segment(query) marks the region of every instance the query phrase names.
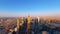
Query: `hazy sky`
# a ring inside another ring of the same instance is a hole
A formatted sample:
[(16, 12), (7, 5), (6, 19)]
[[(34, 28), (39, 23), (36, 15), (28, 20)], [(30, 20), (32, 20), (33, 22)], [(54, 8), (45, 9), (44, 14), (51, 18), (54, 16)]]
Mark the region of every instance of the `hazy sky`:
[(52, 15), (60, 15), (59, 12), (60, 14), (60, 0), (0, 0), (0, 17), (1, 17), (5, 16), (3, 17), (10, 16), (15, 16), (13, 17), (18, 16), (16, 17), (21, 16), (25, 16), (29, 15), (34, 16), (44, 16), (49, 15), (47, 16)]

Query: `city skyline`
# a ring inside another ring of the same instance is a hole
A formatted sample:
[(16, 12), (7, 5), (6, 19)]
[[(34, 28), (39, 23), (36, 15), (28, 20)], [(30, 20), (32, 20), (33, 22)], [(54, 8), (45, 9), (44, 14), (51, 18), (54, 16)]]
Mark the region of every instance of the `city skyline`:
[(24, 16), (24, 17), (29, 15), (32, 16), (41, 16), (45, 17), (46, 16), (50, 16), (51, 18), (51, 16), (55, 17), (53, 16), (60, 17), (59, 14), (60, 16), (60, 7), (59, 3), (60, 5), (60, 0), (0, 0), (0, 17), (19, 17)]

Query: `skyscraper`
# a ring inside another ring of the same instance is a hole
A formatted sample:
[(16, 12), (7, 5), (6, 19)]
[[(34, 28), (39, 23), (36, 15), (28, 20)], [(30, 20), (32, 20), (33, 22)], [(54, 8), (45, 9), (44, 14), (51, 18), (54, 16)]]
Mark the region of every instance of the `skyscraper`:
[(17, 20), (17, 29), (21, 28), (18, 26), (20, 26), (20, 22), (18, 17)]
[(38, 20), (38, 24), (40, 20), (38, 16), (37, 18)]
[(29, 15), (27, 19), (28, 20), (27, 27), (27, 34), (31, 33), (30, 32), (30, 23), (31, 19)]

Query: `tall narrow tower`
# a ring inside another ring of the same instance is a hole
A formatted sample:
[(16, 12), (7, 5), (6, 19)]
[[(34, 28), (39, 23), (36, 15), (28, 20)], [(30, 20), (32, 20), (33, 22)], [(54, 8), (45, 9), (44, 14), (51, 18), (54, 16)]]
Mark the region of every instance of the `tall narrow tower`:
[(18, 17), (17, 20), (17, 29), (21, 28), (18, 26), (20, 26), (20, 22)]
[(40, 19), (41, 18), (37, 17), (38, 21), (39, 24)]
[(22, 17), (21, 20), (20, 26), (22, 26), (24, 22), (24, 17)]
[(29, 34), (30, 27), (30, 23), (31, 19), (29, 15), (27, 19), (28, 20), (27, 27), (27, 34)]

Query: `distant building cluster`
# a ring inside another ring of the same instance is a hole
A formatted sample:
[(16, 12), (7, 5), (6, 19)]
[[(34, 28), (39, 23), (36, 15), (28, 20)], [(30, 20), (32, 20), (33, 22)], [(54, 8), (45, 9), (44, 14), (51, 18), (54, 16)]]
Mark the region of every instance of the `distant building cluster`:
[(18, 17), (14, 18), (16, 17), (12, 18), (14, 17), (10, 18), (11, 17), (4, 18), (0, 18), (0, 34), (60, 34), (60, 20), (58, 19), (52, 18), (48, 18), (36, 17), (32, 17), (28, 16), (27, 18), (25, 17), (19, 17), (21, 18)]

